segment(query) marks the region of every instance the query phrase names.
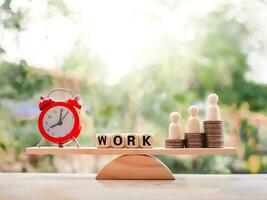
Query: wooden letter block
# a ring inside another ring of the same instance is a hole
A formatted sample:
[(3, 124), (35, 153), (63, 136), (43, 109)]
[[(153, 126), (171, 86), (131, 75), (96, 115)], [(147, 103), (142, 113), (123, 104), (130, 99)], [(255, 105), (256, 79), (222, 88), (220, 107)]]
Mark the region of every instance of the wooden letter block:
[(111, 139), (110, 134), (102, 133), (100, 133), (96, 135), (96, 147), (99, 148), (109, 148), (111, 145)]
[(141, 133), (139, 137), (139, 146), (142, 148), (153, 148), (154, 142), (153, 134), (147, 133)]
[(138, 148), (139, 146), (139, 141), (138, 134), (136, 133), (127, 133), (125, 137), (125, 146), (128, 148)]
[(111, 135), (111, 147), (116, 148), (124, 148), (125, 146), (125, 138), (124, 134), (120, 133), (115, 133)]

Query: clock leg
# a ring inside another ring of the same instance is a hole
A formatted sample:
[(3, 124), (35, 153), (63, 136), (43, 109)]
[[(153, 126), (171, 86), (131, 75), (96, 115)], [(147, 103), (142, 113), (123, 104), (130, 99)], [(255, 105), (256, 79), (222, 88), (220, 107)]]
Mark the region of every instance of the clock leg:
[(47, 141), (45, 140), (47, 139), (43, 138), (41, 140), (37, 145), (38, 148), (43, 144)]
[(76, 144), (77, 148), (81, 147), (80, 146), (79, 142), (78, 141), (74, 136), (72, 139)]

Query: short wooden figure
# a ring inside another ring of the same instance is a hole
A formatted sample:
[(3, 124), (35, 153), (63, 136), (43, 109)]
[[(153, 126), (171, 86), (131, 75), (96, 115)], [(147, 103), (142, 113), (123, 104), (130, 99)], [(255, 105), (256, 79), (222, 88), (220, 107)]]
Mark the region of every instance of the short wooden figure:
[(181, 123), (180, 125), (179, 121), (181, 117), (179, 113), (177, 112), (172, 112), (170, 115), (170, 119), (171, 123), (169, 125), (169, 139), (180, 139), (181, 137)]
[(198, 116), (199, 112), (199, 108), (196, 106), (193, 105), (189, 107), (188, 111), (190, 116), (189, 117), (187, 123), (187, 133), (200, 133), (200, 124), (201, 124), (200, 120)]
[(125, 146), (128, 148), (138, 148), (139, 146), (139, 140), (138, 133), (127, 133), (125, 136)]
[(125, 146), (125, 135), (122, 133), (113, 133), (115, 134), (111, 134), (111, 147), (116, 148), (124, 148)]
[(208, 97), (207, 113), (206, 120), (209, 121), (220, 121), (220, 109), (218, 105), (217, 106), (218, 99), (219, 99), (217, 95), (213, 93), (212, 95), (211, 93)]
[(139, 136), (139, 146), (142, 148), (153, 148), (154, 144), (154, 141), (153, 134), (149, 133), (141, 133)]
[(111, 147), (111, 138), (110, 134), (100, 133), (101, 134), (97, 134), (96, 137), (96, 147), (99, 148), (107, 148)]

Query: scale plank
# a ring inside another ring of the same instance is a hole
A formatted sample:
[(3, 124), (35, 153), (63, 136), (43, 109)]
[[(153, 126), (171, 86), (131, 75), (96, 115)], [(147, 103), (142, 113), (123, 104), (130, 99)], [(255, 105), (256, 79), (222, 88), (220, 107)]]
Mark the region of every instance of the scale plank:
[(62, 148), (56, 147), (30, 147), (26, 149), (26, 154), (35, 154), (42, 155), (46, 154), (67, 155), (71, 154), (96, 155), (230, 155), (237, 154), (237, 149), (233, 147), (215, 148), (185, 148), (179, 149), (159, 147), (155, 147), (151, 149), (144, 149), (138, 148), (134, 149), (122, 148), (106, 148), (86, 147), (82, 147), (78, 148), (74, 147), (66, 147)]

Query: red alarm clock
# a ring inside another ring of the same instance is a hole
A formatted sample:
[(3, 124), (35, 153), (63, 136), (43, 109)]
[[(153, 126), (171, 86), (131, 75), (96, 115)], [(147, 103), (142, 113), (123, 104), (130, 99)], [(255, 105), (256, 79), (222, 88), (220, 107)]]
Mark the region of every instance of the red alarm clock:
[[(39, 104), (39, 108), (41, 111), (38, 120), (38, 126), (39, 130), (43, 137), (40, 143), (37, 145), (38, 147), (46, 141), (46, 140), (57, 144), (61, 147), (65, 144), (72, 140), (77, 144), (77, 147), (79, 147), (79, 142), (78, 144), (77, 137), (79, 136), (81, 129), (81, 124), (78, 112), (76, 111), (81, 109), (81, 104), (79, 100), (79, 95), (74, 96), (73, 92), (67, 89), (59, 88), (60, 89), (51, 90), (45, 99), (42, 95), (41, 100)], [(69, 93), (72, 95), (65, 101), (56, 101), (51, 98), (50, 99), (50, 95), (57, 91), (64, 91)]]

